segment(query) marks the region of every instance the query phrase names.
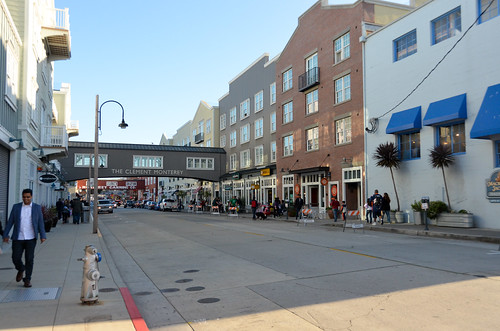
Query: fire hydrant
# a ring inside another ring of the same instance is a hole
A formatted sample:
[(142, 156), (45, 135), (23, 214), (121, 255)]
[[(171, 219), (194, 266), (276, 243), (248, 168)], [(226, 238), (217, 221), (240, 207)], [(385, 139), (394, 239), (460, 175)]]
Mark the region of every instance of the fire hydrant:
[(83, 270), (82, 287), (81, 292), (81, 296), (80, 300), (84, 303), (96, 303), (98, 300), (98, 281), (100, 277), (100, 273), (98, 268), (98, 264), (101, 260), (101, 255), (93, 245), (87, 245), (84, 250), (86, 256), (77, 260), (80, 261), (84, 261)]

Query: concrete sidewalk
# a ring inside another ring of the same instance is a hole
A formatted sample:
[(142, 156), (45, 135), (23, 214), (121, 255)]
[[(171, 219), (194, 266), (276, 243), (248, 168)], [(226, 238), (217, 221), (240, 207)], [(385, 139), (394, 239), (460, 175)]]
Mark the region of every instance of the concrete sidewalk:
[[(19, 330), (24, 329), (37, 330), (135, 330), (120, 290), (124, 285), (105, 245), (100, 235), (92, 234), (92, 224), (86, 223), (75, 225), (71, 223), (65, 224), (58, 222), (57, 226), (47, 233), (47, 239), (42, 245), (38, 240), (35, 255), (35, 260), (32, 280), (33, 288), (23, 288), (23, 282), (16, 283), (15, 279), (16, 273), (11, 258), (11, 248), (0, 255), (0, 292), (1, 330)], [(83, 262), (76, 260), (84, 256), (84, 249), (86, 245), (94, 245), (102, 255), (102, 260), (99, 264), (100, 273), (103, 278), (99, 281), (99, 302), (93, 305), (81, 304), (80, 299), (83, 268)]]

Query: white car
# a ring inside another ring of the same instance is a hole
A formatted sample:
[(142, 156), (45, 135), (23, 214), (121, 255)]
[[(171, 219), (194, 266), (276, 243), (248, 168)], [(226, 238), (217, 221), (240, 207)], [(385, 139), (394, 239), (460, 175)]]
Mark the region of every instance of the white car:
[(113, 213), (114, 206), (112, 201), (108, 200), (98, 200), (98, 213), (102, 213), (106, 212), (109, 213)]
[(177, 210), (178, 206), (177, 205), (177, 201), (172, 199), (162, 199), (162, 200), (160, 203), (160, 208), (159, 206), (160, 211), (164, 211), (168, 210), (170, 211)]

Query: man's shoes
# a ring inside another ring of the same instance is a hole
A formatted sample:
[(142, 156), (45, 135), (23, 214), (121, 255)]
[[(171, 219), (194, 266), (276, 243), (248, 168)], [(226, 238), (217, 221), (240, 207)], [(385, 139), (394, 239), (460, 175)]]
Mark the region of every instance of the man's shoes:
[(16, 282), (20, 282), (23, 278), (23, 275), (24, 271), (18, 271), (17, 275), (16, 276)]
[(30, 281), (29, 280), (25, 280), (24, 283), (24, 287), (28, 288), (32, 287), (32, 285)]

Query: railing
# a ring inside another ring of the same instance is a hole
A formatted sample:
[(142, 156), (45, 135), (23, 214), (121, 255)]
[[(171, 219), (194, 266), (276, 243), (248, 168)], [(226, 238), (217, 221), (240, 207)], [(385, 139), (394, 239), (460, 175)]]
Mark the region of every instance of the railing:
[(77, 120), (71, 120), (68, 126), (67, 125), (67, 129), (72, 130), (79, 130), (79, 121)]
[(198, 133), (195, 137), (195, 142), (196, 144), (200, 143), (204, 141), (204, 133)]
[(67, 132), (65, 126), (43, 126), (42, 131), (42, 137), (41, 141), (42, 141), (41, 145), (45, 147), (59, 147), (68, 148), (68, 137)]
[(44, 14), (43, 21), (43, 25), (47, 27), (66, 30), (69, 30), (70, 26), (69, 25), (69, 13), (68, 8), (63, 9), (53, 8), (47, 8)]
[(320, 80), (320, 76), (319, 67), (316, 67), (309, 70), (305, 73), (299, 76), (299, 83), (298, 90), (301, 92), (309, 88), (318, 84), (319, 84)]

